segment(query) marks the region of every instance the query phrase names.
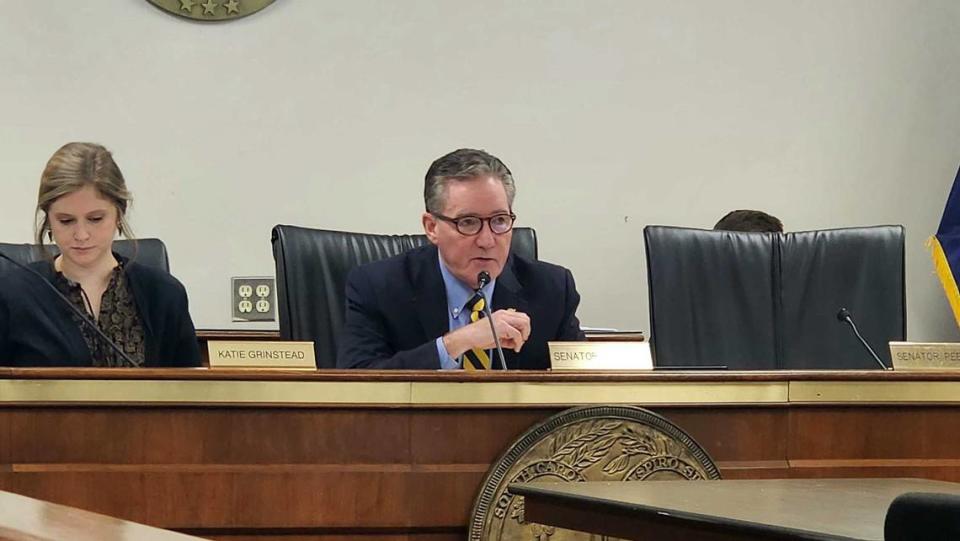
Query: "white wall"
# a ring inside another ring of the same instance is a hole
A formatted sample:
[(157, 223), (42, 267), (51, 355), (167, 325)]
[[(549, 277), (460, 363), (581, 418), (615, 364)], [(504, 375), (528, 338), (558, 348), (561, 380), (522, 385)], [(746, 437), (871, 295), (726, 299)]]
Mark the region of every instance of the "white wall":
[(139, 235), (164, 238), (172, 255), (172, 270), (187, 286), (197, 327), (230, 328), (228, 276), (274, 274), (268, 234), (275, 223), (376, 232), (418, 232), (423, 172), (433, 158), (460, 146), (478, 146), (499, 155), (513, 170), (518, 182), (517, 212), (522, 224), (537, 227), (543, 258), (572, 268), (582, 295), (581, 320), (588, 325), (649, 328), (642, 231), (645, 223), (710, 227), (732, 208), (761, 208), (780, 216), (790, 230), (902, 222), (907, 228), (909, 334), (912, 339), (959, 339), (923, 245), (937, 224), (960, 158), (960, 44), (960, 2), (949, 0), (497, 1), (352, 1), (280, 0), (259, 14), (229, 24), (207, 25), (173, 18), (141, 0), (49, 0), (29, 2), (0, 0), (0, 227), (5, 241), (29, 242), (39, 175), (48, 156), (65, 141), (90, 139), (112, 148), (137, 198), (131, 220)]

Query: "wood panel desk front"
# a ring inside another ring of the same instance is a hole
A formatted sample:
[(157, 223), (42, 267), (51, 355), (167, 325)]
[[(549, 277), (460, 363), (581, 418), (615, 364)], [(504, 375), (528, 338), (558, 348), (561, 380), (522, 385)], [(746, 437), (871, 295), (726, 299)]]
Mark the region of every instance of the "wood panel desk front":
[(897, 496), (909, 492), (934, 492), (960, 495), (960, 484), (918, 479), (788, 479), (784, 480), (734, 480), (679, 482), (657, 481), (623, 483), (597, 482), (562, 484), (548, 483), (512, 485), (511, 492), (524, 496), (524, 516), (526, 521), (625, 539), (646, 540), (722, 541), (751, 540), (883, 541), (885, 516), (890, 504)]
[(235, 541), (255, 539), (381, 539), (462, 540), (472, 502), (489, 464), (513, 441), (534, 424), (572, 405), (635, 404), (650, 408), (683, 427), (707, 449), (727, 479), (806, 477), (916, 477), (960, 481), (960, 442), (953, 436), (960, 421), (960, 375), (869, 372), (745, 373), (469, 373), (351, 371), (301, 372), (181, 370), (82, 370), (0, 369), (0, 489), (203, 537)]

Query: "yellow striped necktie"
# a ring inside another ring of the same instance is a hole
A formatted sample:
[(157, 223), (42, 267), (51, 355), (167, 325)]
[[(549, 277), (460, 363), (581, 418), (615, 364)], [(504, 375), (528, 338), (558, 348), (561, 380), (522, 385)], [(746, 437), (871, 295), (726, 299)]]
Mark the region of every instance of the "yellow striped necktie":
[[(491, 362), (487, 351), (478, 348), (469, 350), (463, 354), (463, 366), (464, 370), (489, 370), (491, 367)], [(469, 308), (471, 312), (470, 317), (471, 322), (475, 322), (484, 317), (483, 311), (485, 304), (484, 298), (477, 293), (466, 303), (465, 308)]]

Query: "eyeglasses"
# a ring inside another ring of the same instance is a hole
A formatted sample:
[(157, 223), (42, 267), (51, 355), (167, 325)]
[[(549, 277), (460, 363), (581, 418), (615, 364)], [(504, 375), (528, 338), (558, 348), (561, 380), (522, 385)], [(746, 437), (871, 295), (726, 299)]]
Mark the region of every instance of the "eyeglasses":
[(453, 224), (459, 233), (466, 236), (473, 236), (479, 234), (483, 227), (484, 222), (487, 223), (492, 233), (500, 235), (508, 232), (512, 229), (517, 216), (512, 213), (497, 214), (486, 218), (482, 218), (475, 216), (466, 216), (459, 218), (451, 218), (435, 213), (431, 213), (437, 219)]

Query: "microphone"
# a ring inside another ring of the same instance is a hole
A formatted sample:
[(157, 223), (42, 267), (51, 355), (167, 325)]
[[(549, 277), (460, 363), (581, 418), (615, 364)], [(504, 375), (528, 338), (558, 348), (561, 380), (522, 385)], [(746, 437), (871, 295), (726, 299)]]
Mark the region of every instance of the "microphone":
[(836, 316), (838, 321), (848, 323), (856, 336), (861, 343), (880, 367), (884, 370), (889, 370), (865, 339), (860, 334), (852, 318), (852, 315), (847, 308), (840, 308)]
[(483, 311), (489, 323), (494, 340), (498, 357), (503, 370), (507, 370), (504, 356), (496, 330), (494, 324), (490, 304), (481, 289), (491, 282), (491, 277), (487, 271), (480, 271), (477, 277), (478, 287), (475, 293), (484, 299), (484, 307)]
[(17, 261), (0, 251), (0, 258), (4, 259), (19, 268), (35, 276), (51, 290), (55, 293), (57, 297), (79, 317), (81, 322), (89, 327), (131, 366), (137, 366), (137, 364), (111, 339), (99, 328), (89, 315), (81, 311), (49, 281), (45, 277), (35, 270)]

